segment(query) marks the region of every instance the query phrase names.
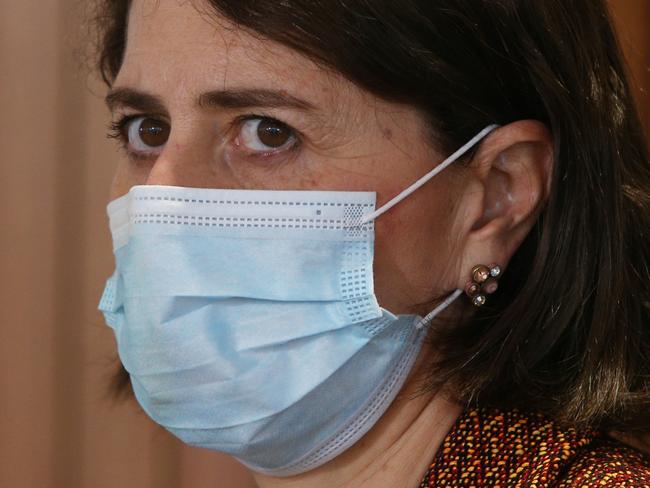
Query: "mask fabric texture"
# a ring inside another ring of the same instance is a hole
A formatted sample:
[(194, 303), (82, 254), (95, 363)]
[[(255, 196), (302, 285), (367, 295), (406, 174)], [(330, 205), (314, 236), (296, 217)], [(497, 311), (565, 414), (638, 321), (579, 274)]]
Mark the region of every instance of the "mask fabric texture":
[(139, 185), (107, 206), (117, 268), (107, 283), (99, 307), (114, 332), (121, 361), (129, 373), (136, 398), (148, 415), (184, 442), (230, 454), (254, 471), (276, 476), (291, 476), (320, 466), (352, 445), (375, 424), (403, 386), (426, 335), (425, 325), (462, 293), (458, 289), (425, 318), (415, 315), (396, 315), (378, 306), (373, 287), (374, 219), (421, 186), (497, 126), (489, 126), (437, 167), (379, 209), (375, 211), (375, 192), (231, 190)]

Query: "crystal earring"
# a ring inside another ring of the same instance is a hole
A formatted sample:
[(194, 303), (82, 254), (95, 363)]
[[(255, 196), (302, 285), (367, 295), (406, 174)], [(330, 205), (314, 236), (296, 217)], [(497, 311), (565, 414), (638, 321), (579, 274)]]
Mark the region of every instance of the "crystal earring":
[(465, 285), (465, 292), (467, 296), (471, 298), (474, 305), (479, 307), (485, 304), (486, 300), (486, 295), (494, 293), (498, 287), (498, 279), (501, 274), (501, 269), (496, 263), (489, 266), (480, 264), (475, 266), (472, 270), (471, 275), (471, 280)]

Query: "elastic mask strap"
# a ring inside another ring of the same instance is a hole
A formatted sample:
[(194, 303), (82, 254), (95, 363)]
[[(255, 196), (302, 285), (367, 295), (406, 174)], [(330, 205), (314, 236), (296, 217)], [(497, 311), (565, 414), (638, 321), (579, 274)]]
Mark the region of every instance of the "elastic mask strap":
[(445, 309), (459, 296), (463, 293), (464, 290), (458, 289), (453, 292), (441, 303), (423, 318), (416, 323), (415, 328), (420, 329), (426, 326), (440, 313)]
[(362, 225), (370, 221), (375, 219), (382, 214), (407, 197), (422, 186), (469, 150), (473, 146), (489, 133), (500, 125), (493, 124), (486, 127), (470, 140), (431, 171), (423, 176), (378, 209), (361, 217), (360, 219), (353, 223), (353, 225)]

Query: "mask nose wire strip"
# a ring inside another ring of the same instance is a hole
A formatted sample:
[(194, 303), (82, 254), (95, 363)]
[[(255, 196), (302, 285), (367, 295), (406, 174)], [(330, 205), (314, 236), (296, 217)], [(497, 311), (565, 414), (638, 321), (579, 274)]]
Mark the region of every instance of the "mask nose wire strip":
[(487, 134), (499, 126), (498, 124), (493, 124), (486, 127), (431, 171), (416, 181), (378, 209), (361, 217), (357, 220), (345, 226), (350, 227), (362, 225), (376, 218), (407, 197), (422, 186), (466, 152)]
[(431, 320), (442, 310), (446, 308), (449, 304), (455, 300), (459, 295), (463, 293), (464, 290), (458, 289), (453, 292), (441, 303), (418, 322), (415, 326), (416, 329), (420, 329), (428, 325)]

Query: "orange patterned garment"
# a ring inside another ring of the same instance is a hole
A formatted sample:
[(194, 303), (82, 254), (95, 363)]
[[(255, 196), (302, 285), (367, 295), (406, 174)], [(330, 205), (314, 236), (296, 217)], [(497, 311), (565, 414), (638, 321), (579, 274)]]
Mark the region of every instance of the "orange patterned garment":
[(445, 439), (420, 485), (420, 488), (442, 487), (541, 488), (547, 487), (562, 488), (619, 487), (650, 488), (650, 460), (639, 452), (615, 441), (596, 431), (581, 431), (569, 428), (561, 428), (546, 417), (538, 414), (525, 414), (517, 410), (503, 411), (492, 409), (479, 409), (464, 412)]

